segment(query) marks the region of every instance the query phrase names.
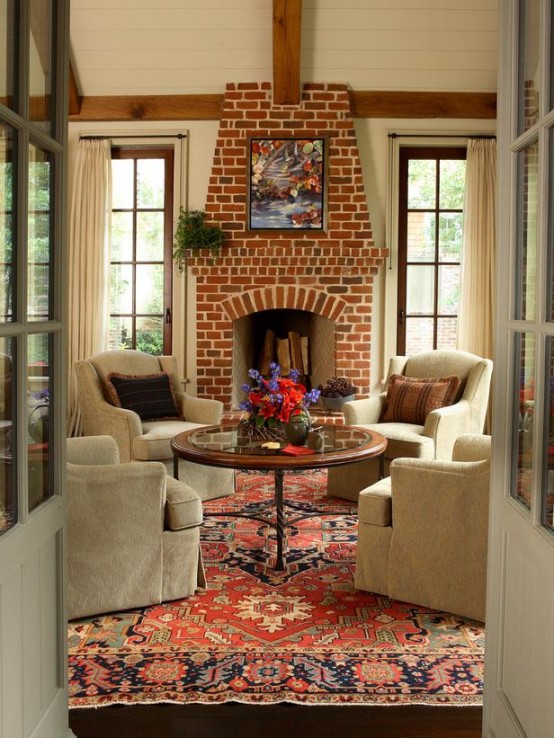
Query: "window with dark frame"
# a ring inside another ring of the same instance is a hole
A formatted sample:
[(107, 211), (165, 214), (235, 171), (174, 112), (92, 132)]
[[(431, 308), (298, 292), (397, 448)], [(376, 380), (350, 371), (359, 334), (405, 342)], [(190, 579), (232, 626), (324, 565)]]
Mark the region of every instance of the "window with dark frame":
[(466, 153), (466, 147), (401, 147), (399, 154), (399, 205), (398, 244), (399, 252), (398, 275), (397, 352), (401, 355), (411, 355), (432, 349), (455, 348), (456, 342), (461, 270)]
[(109, 349), (132, 348), (156, 355), (170, 354), (172, 349), (172, 299), (173, 189), (174, 151), (172, 147), (138, 148), (114, 147), (112, 151), (112, 221), (111, 228)]

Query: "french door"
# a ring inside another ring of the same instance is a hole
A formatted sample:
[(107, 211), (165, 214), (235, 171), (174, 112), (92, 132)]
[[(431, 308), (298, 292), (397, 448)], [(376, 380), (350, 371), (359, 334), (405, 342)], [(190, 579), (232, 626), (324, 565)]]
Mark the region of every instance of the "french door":
[(65, 441), (64, 290), (66, 104), (67, 92), (69, 0), (1, 0), (0, 5), (0, 233), (0, 738), (57, 738), (72, 735), (68, 728), (66, 677), (66, 626), (64, 610), (64, 532), (63, 481)]
[(551, 0), (507, 0), (500, 4), (502, 48), (499, 91), (499, 214), (498, 329), (496, 333), (493, 454), (486, 652), (484, 735), (493, 738), (552, 738), (554, 734), (554, 627), (554, 395), (554, 76), (552, 72), (553, 17)]

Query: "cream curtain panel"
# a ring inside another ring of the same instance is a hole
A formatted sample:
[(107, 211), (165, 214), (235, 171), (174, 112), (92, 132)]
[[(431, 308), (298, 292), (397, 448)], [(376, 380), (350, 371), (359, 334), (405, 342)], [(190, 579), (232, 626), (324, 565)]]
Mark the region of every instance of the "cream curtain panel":
[(70, 210), (69, 249), (69, 362), (68, 435), (79, 435), (79, 413), (77, 391), (73, 367), (76, 362), (107, 348), (108, 330), (109, 260), (109, 228), (111, 204), (111, 153), (109, 139), (81, 139), (78, 145)]
[(492, 359), (493, 353), (494, 303), (495, 299), (494, 280), (496, 252), (496, 139), (471, 139), (468, 143), (465, 191), (465, 206), (461, 289), (458, 326), (458, 348), (474, 353), (482, 357)]

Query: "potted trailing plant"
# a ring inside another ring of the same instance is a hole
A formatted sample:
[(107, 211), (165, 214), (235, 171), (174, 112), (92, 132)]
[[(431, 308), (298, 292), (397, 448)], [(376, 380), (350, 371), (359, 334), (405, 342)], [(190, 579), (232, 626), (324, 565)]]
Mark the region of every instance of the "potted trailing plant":
[(205, 248), (211, 251), (213, 257), (218, 256), (224, 239), (224, 234), (218, 225), (207, 223), (207, 215), (204, 211), (196, 210), (189, 211), (181, 208), (174, 235), (174, 244), (173, 257), (180, 271), (184, 269), (187, 249), (195, 253)]
[(321, 403), (324, 409), (330, 411), (334, 410), (339, 411), (344, 403), (353, 400), (359, 387), (354, 386), (347, 378), (341, 377), (332, 377), (326, 381), (324, 385), (319, 384), (317, 388), (320, 392)]

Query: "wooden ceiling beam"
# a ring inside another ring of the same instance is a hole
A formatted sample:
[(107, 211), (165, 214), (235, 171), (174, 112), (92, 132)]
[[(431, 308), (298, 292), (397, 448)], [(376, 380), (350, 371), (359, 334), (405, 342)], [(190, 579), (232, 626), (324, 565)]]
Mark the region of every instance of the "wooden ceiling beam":
[(126, 121), (193, 120), (220, 120), (223, 95), (214, 94), (204, 95), (169, 95), (159, 96), (153, 95), (131, 96), (82, 96), (80, 114), (70, 116), (69, 121)]
[(496, 93), (463, 92), (361, 91), (350, 91), (351, 108), (353, 117), (366, 118), (421, 118), (496, 119)]
[(302, 0), (273, 0), (273, 102), (278, 105), (299, 105), (301, 96), (300, 79), (301, 33), (301, 22)]
[[(401, 91), (394, 92), (378, 91), (350, 91), (352, 117), (363, 118), (421, 118), (496, 119), (496, 93), (411, 92)], [(80, 112), (70, 114), (70, 121), (115, 121), (208, 120), (220, 120), (223, 98), (221, 94), (201, 95), (136, 96), (83, 96), (80, 100)]]

